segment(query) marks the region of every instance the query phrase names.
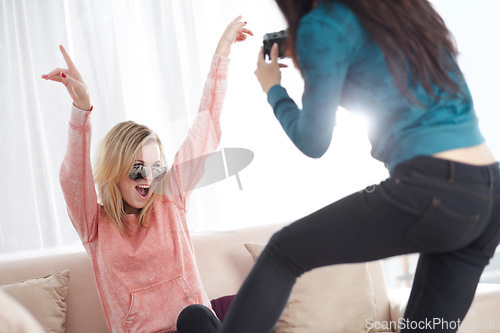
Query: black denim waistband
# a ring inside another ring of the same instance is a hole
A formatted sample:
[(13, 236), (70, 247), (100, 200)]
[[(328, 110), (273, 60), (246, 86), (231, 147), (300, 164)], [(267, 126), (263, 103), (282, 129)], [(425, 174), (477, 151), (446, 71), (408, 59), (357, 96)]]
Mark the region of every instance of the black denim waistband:
[(450, 181), (458, 180), (492, 184), (500, 181), (500, 163), (496, 162), (488, 165), (474, 165), (438, 158), (431, 156), (418, 156), (407, 161), (401, 163), (396, 166), (393, 172), (393, 175), (400, 174), (409, 174), (413, 171), (448, 179)]

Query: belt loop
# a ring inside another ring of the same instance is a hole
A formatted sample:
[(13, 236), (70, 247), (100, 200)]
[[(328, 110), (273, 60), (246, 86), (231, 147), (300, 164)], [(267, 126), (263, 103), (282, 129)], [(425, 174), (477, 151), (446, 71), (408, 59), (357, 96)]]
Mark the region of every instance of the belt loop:
[(493, 187), (493, 174), (491, 170), (492, 165), (487, 165), (488, 179), (488, 185), (490, 192), (492, 191)]
[(449, 183), (453, 183), (454, 182), (455, 174), (455, 164), (453, 162), (449, 161), (449, 168), (448, 181)]

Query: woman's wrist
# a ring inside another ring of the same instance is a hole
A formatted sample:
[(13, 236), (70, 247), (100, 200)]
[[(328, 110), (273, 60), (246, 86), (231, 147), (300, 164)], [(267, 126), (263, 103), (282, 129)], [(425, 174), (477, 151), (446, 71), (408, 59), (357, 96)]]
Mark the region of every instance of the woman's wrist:
[(267, 88), (267, 90), (264, 89), (265, 93), (268, 94), (269, 94), (270, 90), (276, 86), (280, 86), (282, 84), (279, 82), (273, 82), (275, 83), (271, 83), (266, 86)]
[(228, 58), (230, 53), (230, 47), (217, 47), (215, 54)]
[(92, 104), (88, 103), (78, 103), (73, 102), (73, 106), (81, 110), (86, 111), (92, 111), (93, 107)]

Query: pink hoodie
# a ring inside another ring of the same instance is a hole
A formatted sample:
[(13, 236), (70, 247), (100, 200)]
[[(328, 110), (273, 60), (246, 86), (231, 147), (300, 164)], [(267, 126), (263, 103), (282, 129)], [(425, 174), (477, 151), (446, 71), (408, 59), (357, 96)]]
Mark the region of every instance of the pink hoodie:
[[(219, 145), (221, 132), (219, 120), (226, 88), (226, 82), (229, 59), (214, 54), (197, 116), (184, 142), (175, 157), (173, 165), (167, 174), (168, 193), (156, 202), (148, 227), (135, 229), (132, 237), (123, 237), (109, 219), (105, 218), (103, 207), (98, 203), (90, 160), (90, 141), (91, 137), (90, 112), (73, 107), (71, 113), (67, 151), (60, 172), (60, 180), (70, 218), (92, 262), (95, 279), (106, 319), (111, 332), (175, 332), (177, 318), (182, 309), (191, 304), (203, 304), (210, 308), (210, 303), (203, 286), (196, 266), (194, 252), (186, 222), (186, 207), (190, 192), (181, 189), (192, 189), (202, 176), (204, 168), (204, 159), (196, 159), (197, 163), (182, 163), (215, 151)], [(134, 224), (137, 216), (129, 214), (129, 223)]]

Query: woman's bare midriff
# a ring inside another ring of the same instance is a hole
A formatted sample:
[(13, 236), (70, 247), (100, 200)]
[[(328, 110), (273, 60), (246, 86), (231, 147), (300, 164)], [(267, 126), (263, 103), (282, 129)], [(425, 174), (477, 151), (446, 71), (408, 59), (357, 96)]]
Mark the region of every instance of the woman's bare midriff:
[(440, 152), (432, 155), (432, 156), (443, 159), (474, 165), (487, 165), (496, 162), (495, 158), (486, 144), (487, 143), (483, 143), (476, 146), (465, 148), (454, 149)]

